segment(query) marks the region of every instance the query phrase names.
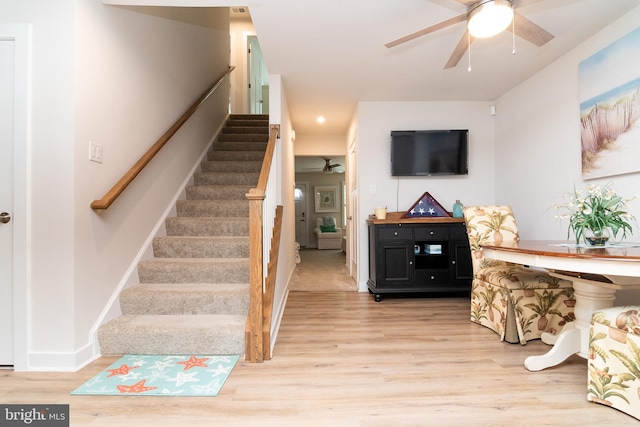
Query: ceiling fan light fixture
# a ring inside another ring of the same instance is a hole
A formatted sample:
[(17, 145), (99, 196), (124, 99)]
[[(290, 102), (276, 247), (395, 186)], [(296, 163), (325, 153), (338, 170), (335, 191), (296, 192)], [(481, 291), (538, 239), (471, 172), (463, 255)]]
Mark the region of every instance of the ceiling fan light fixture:
[(468, 16), (468, 29), (470, 34), (476, 38), (486, 38), (491, 37), (505, 30), (511, 23), (513, 19), (513, 3), (509, 0), (485, 0), (471, 6)]

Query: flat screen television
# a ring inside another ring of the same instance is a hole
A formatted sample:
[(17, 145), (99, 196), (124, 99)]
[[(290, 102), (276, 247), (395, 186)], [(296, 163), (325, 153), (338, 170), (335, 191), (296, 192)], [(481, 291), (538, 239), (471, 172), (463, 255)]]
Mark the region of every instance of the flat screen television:
[(468, 130), (424, 130), (420, 131), (391, 131), (391, 176), (427, 176), (450, 175), (468, 175)]

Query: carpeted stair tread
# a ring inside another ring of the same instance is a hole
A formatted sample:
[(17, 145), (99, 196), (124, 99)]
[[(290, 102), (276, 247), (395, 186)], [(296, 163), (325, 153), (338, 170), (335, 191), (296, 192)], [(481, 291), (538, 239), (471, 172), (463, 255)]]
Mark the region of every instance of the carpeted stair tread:
[(223, 133), (218, 135), (217, 142), (261, 142), (267, 143), (269, 137), (268, 133), (262, 134), (239, 134), (227, 133)]
[(152, 258), (141, 261), (138, 266), (139, 283), (188, 283), (192, 282), (203, 283), (241, 283), (249, 281), (249, 258)]
[(194, 173), (194, 185), (241, 185), (245, 184), (253, 187), (258, 183), (259, 173), (224, 173), (204, 172)]
[(189, 236), (244, 236), (249, 234), (249, 222), (247, 217), (168, 217), (165, 221), (166, 234), (169, 236), (176, 236), (180, 235)]
[(262, 162), (256, 161), (206, 161), (201, 163), (201, 172), (235, 173), (259, 173), (262, 166)]
[(222, 151), (260, 151), (265, 152), (267, 145), (267, 141), (237, 141), (233, 142), (225, 141), (220, 141), (213, 143), (209, 151), (209, 152)]
[(220, 314), (247, 315), (249, 302), (249, 283), (230, 284), (186, 283), (175, 284), (171, 283), (150, 283), (148, 284), (139, 284), (124, 290), (120, 295), (120, 303), (123, 315), (179, 315)]
[[(248, 126), (237, 125), (233, 126), (226, 126), (220, 131), (224, 134), (268, 134), (269, 130), (268, 126)], [(249, 123), (246, 120), (245, 123)]]
[(248, 217), (249, 213), (249, 205), (247, 200), (227, 200), (223, 201), (217, 200), (178, 200), (176, 203), (177, 216), (200, 217)]
[(249, 240), (248, 236), (162, 236), (153, 239), (153, 249), (155, 258), (249, 258)]
[(249, 185), (230, 185), (226, 186), (220, 185), (194, 185), (186, 187), (186, 196), (187, 200), (246, 200), (246, 195), (252, 187)]
[(229, 151), (221, 150), (209, 150), (207, 153), (207, 160), (216, 161), (261, 161), (264, 157), (264, 151), (245, 151), (233, 150)]
[(237, 126), (242, 127), (259, 127), (269, 129), (269, 120), (268, 115), (231, 115), (225, 125), (227, 127), (233, 127)]
[(220, 355), (244, 353), (244, 336), (246, 320), (246, 315), (123, 315), (105, 324), (98, 331), (98, 338), (101, 345), (101, 352), (103, 356), (130, 354), (165, 354), (169, 355), (188, 354), (213, 354)]

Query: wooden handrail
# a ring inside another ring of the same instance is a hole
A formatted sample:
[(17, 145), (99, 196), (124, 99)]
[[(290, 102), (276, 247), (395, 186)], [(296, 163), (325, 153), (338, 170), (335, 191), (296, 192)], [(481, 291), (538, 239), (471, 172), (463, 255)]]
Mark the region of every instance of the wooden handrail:
[(250, 268), (249, 278), (250, 284), (250, 296), (249, 309), (245, 334), (245, 360), (252, 362), (263, 362), (265, 357), (270, 358), (269, 352), (265, 352), (264, 330), (265, 304), (269, 305), (269, 298), (264, 296), (263, 287), (263, 279), (264, 275), (263, 264), (264, 259), (263, 248), (263, 202), (266, 196), (266, 188), (277, 138), (279, 137), (280, 125), (271, 125), (269, 138), (257, 186), (250, 189), (246, 196), (249, 203), (249, 246)]
[(271, 124), (270, 127), (270, 133), (269, 142), (266, 149), (265, 154), (265, 161), (263, 162), (261, 170), (256, 188), (260, 191), (265, 192), (266, 188), (271, 166), (273, 154), (275, 149), (275, 144), (276, 140), (280, 137), (280, 124)]
[(181, 127), (202, 105), (207, 99), (220, 85), (223, 81), (235, 68), (234, 66), (229, 66), (228, 70), (199, 97), (191, 106), (152, 146), (122, 177), (101, 199), (93, 201), (90, 205), (92, 209), (97, 210), (107, 209), (153, 158), (160, 150)]

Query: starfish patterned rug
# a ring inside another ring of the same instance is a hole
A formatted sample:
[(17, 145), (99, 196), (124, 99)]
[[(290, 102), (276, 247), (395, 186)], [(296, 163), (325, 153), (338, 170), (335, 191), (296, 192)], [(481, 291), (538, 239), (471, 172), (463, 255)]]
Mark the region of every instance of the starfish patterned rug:
[(219, 392), (238, 360), (240, 356), (212, 356), (190, 355), (178, 356), (138, 355), (126, 355), (108, 367), (71, 393), (73, 395), (151, 395), (174, 396), (217, 396)]

